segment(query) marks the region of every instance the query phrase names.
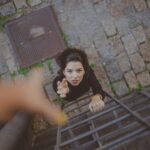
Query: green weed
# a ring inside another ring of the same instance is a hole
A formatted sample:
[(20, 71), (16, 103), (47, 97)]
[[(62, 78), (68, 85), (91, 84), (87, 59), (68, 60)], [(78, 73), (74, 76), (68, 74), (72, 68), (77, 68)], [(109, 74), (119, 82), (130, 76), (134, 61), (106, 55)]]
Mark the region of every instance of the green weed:
[(2, 32), (4, 30), (5, 24), (9, 21), (10, 17), (11, 16), (0, 16), (0, 32)]
[(29, 73), (30, 69), (28, 68), (20, 68), (18, 71), (18, 73), (25, 76)]

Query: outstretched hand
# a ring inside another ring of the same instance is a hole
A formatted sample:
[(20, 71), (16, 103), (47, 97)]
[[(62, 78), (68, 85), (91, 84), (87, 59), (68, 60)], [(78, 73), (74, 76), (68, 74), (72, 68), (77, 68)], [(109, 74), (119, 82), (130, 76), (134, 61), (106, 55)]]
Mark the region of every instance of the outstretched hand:
[(89, 105), (89, 108), (91, 112), (97, 112), (102, 110), (105, 106), (105, 104), (103, 100), (102, 99), (101, 95), (99, 94), (97, 94), (91, 97), (92, 100)]
[(59, 97), (65, 98), (67, 94), (68, 92), (69, 94), (69, 90), (67, 81), (64, 77), (62, 81), (58, 81), (57, 84), (57, 93), (61, 96)]
[(52, 122), (59, 125), (65, 124), (67, 121), (67, 117), (61, 109), (46, 98), (44, 93), (43, 90), (43, 70), (41, 69), (35, 69), (31, 71), (30, 75), (22, 80), (17, 79), (16, 81), (8, 83), (6, 83), (3, 81), (0, 82), (0, 121), (4, 122), (9, 120), (14, 116), (17, 111), (24, 111), (30, 113), (34, 113), (40, 115), (46, 119), (47, 121)]

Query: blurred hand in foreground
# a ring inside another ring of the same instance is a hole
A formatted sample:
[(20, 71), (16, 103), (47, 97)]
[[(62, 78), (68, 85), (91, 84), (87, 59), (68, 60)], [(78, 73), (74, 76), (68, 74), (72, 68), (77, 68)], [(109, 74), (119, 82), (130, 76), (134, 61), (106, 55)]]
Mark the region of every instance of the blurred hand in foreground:
[(45, 96), (43, 89), (43, 80), (44, 82), (43, 75), (43, 70), (38, 68), (39, 69), (34, 69), (30, 72), (29, 76), (21, 80), (17, 79), (13, 82), (7, 83), (4, 81), (0, 81), (0, 120), (1, 122), (5, 122), (9, 120), (14, 116), (17, 111), (25, 111), (25, 112), (37, 114), (41, 116), (46, 119), (49, 123), (53, 123), (58, 125), (62, 125), (67, 123), (67, 117), (65, 113), (57, 106), (48, 100)]

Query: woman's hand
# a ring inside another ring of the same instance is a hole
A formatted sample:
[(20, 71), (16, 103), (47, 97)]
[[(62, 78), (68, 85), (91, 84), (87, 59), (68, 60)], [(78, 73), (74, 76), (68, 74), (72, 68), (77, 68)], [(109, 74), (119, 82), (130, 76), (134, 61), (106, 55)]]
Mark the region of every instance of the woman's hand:
[(102, 110), (105, 106), (105, 104), (103, 100), (102, 101), (102, 96), (99, 94), (97, 94), (91, 97), (92, 99), (92, 100), (89, 105), (89, 108), (91, 112), (97, 112)]
[(68, 92), (69, 94), (69, 90), (67, 81), (64, 77), (62, 81), (58, 81), (57, 84), (57, 93), (61, 96), (59, 97), (65, 98), (67, 94)]

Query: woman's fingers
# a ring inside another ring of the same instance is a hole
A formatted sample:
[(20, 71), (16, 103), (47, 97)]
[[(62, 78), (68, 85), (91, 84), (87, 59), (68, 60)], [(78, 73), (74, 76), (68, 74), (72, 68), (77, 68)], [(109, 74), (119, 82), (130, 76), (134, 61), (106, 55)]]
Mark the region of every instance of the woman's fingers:
[(62, 88), (62, 84), (61, 81), (58, 81), (57, 84), (57, 89), (58, 89)]
[(92, 100), (89, 106), (91, 107), (89, 107), (91, 111), (91, 112), (95, 112), (99, 111), (103, 109), (105, 105), (103, 99), (102, 101), (102, 96), (99, 94), (97, 94), (91, 97)]
[(66, 79), (64, 77), (62, 81), (58, 81), (57, 84), (57, 88), (60, 89), (68, 87), (68, 84)]
[(63, 78), (62, 83), (63, 87), (67, 88), (68, 86), (67, 79), (65, 78)]
[(57, 86), (59, 86), (61, 82), (59, 80), (57, 83)]
[(96, 101), (92, 101), (89, 105), (89, 108), (91, 112), (95, 112), (99, 111), (103, 109), (105, 105), (103, 101), (101, 100), (94, 100)]
[(69, 91), (69, 90), (67, 81), (64, 77), (62, 81), (58, 81), (57, 84), (57, 93), (62, 97), (66, 97), (66, 95)]
[(100, 103), (97, 101), (94, 103), (93, 112), (96, 112), (100, 110)]

